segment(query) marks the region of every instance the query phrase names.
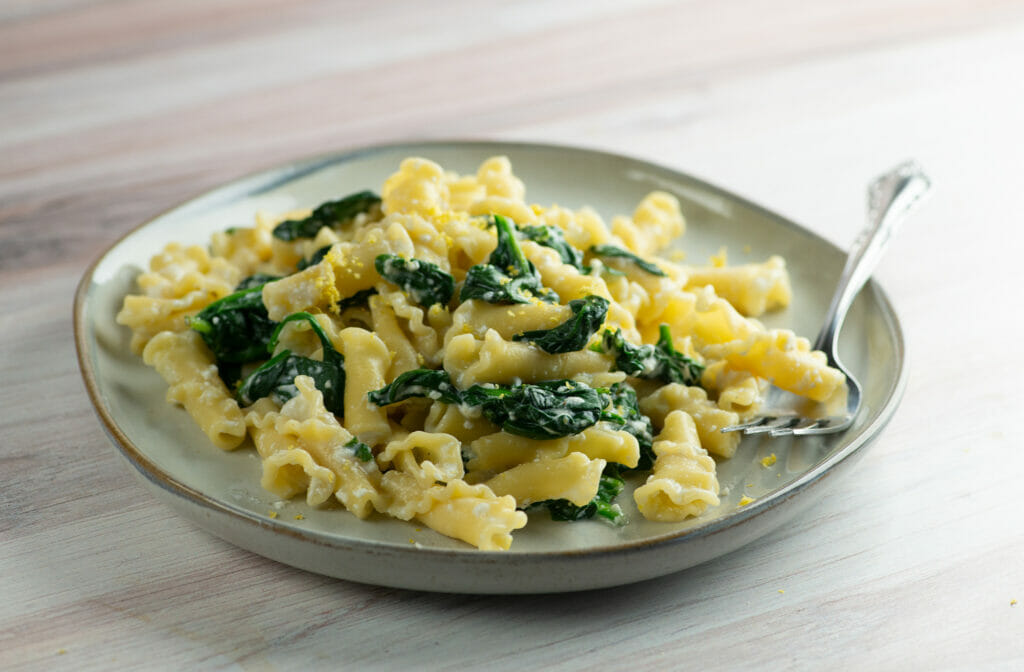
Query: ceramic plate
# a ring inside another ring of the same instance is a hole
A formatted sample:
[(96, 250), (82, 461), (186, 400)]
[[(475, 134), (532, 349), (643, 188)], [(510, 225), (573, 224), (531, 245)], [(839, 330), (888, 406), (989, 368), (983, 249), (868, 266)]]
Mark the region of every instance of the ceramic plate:
[[(135, 276), (169, 240), (205, 244), (211, 232), (236, 225), (250, 226), (255, 212), (307, 207), (365, 188), (377, 190), (405, 156), (424, 156), (460, 173), (473, 172), (486, 157), (506, 154), (527, 186), (529, 202), (576, 207), (590, 204), (608, 220), (616, 214), (629, 214), (642, 196), (655, 188), (677, 195), (688, 223), (682, 244), (689, 259), (700, 263), (726, 245), (732, 262), (759, 261), (774, 253), (786, 257), (794, 290), (793, 306), (763, 319), (768, 326), (785, 326), (812, 338), (819, 326), (846, 255), (830, 243), (799, 226), (723, 190), (675, 171), (632, 158), (581, 149), (532, 144), (476, 142), (443, 142), (377, 147), (301, 161), (232, 182), (147, 222), (120, 240), (91, 267), (79, 287), (75, 307), (76, 340), (83, 377), (104, 429), (150, 490), (177, 512), (233, 544), (298, 568), (359, 582), (421, 590), (475, 593), (561, 592), (620, 585), (675, 572), (729, 552), (781, 526), (811, 504), (880, 432), (897, 406), (905, 381), (903, 341), (896, 315), (881, 289), (870, 281), (855, 302), (840, 339), (841, 356), (864, 385), (864, 408), (850, 431), (825, 437), (763, 439), (745, 438), (734, 458), (718, 463), (723, 503), (696, 520), (677, 524), (647, 522), (639, 515), (628, 492), (619, 498), (632, 522), (619, 529), (594, 521), (569, 524), (550, 521), (544, 513), (531, 514), (528, 526), (516, 532), (510, 552), (483, 552), (412, 523), (376, 517), (363, 521), (339, 508), (311, 509), (299, 500), (281, 502), (260, 488), (260, 461), (251, 447), (227, 453), (214, 448), (182, 409), (164, 403), (165, 382), (128, 349), (129, 331), (113, 321), (125, 294), (133, 290)], [(768, 469), (759, 461), (772, 452), (779, 459)], [(744, 507), (737, 504), (744, 495), (755, 500)]]

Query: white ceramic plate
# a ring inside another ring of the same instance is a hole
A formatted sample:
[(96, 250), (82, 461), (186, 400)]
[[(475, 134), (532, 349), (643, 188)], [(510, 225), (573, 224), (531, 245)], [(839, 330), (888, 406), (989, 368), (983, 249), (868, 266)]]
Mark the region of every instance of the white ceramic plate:
[[(597, 522), (557, 523), (535, 513), (507, 552), (482, 552), (411, 523), (377, 517), (362, 521), (339, 508), (311, 509), (298, 500), (282, 503), (259, 487), (260, 461), (251, 447), (225, 454), (211, 445), (182, 409), (164, 403), (165, 383), (128, 349), (129, 331), (113, 322), (125, 294), (133, 290), (134, 277), (169, 240), (205, 244), (211, 232), (235, 225), (251, 225), (256, 210), (277, 211), (310, 206), (363, 188), (377, 189), (405, 156), (424, 156), (458, 172), (473, 172), (486, 157), (506, 154), (527, 186), (529, 202), (594, 207), (606, 218), (627, 213), (651, 189), (668, 190), (680, 199), (688, 227), (681, 244), (690, 260), (701, 262), (725, 245), (734, 264), (781, 253), (787, 260), (794, 289), (793, 307), (763, 319), (770, 326), (787, 326), (810, 338), (816, 333), (846, 255), (820, 237), (745, 200), (686, 175), (638, 160), (589, 150), (544, 145), (479, 142), (443, 142), (377, 147), (296, 162), (230, 183), (147, 222), (120, 240), (91, 267), (80, 284), (75, 303), (76, 344), (85, 383), (106, 432), (153, 493), (183, 516), (232, 543), (281, 562), (318, 573), (371, 584), (445, 592), (488, 593), (562, 592), (620, 585), (675, 572), (727, 553), (779, 527), (812, 503), (882, 429), (895, 410), (905, 385), (903, 339), (894, 311), (878, 286), (870, 282), (853, 306), (840, 340), (843, 359), (864, 385), (864, 407), (853, 428), (842, 434), (814, 438), (744, 439), (735, 457), (718, 463), (723, 503), (698, 519), (678, 524), (647, 522), (637, 512), (628, 491), (619, 499), (633, 522), (619, 529)], [(759, 460), (773, 452), (779, 457), (768, 469)], [(744, 495), (755, 499), (745, 507), (737, 506)]]

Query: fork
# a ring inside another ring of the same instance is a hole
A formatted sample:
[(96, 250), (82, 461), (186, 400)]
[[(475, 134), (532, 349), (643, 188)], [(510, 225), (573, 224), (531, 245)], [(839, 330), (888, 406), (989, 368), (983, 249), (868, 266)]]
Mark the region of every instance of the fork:
[(825, 318), (824, 324), (815, 341), (814, 348), (825, 353), (829, 365), (844, 373), (847, 383), (846, 414), (814, 418), (783, 408), (782, 400), (787, 393), (775, 386), (771, 386), (764, 403), (765, 411), (748, 421), (722, 428), (721, 432), (741, 431), (745, 434), (768, 434), (773, 437), (788, 435), (816, 435), (840, 432), (851, 426), (861, 406), (862, 390), (860, 383), (837, 357), (838, 336), (849, 307), (878, 264), (892, 236), (909, 213), (931, 189), (931, 181), (915, 161), (907, 161), (874, 180), (868, 188), (868, 223), (853, 243)]

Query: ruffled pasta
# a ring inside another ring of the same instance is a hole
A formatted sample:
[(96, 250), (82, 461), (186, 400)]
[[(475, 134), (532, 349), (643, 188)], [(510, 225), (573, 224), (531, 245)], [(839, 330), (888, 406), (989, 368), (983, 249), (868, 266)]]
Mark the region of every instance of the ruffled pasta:
[(451, 375), (457, 387), (466, 388), (479, 383), (511, 384), (517, 382), (534, 382), (562, 379), (573, 379), (584, 375), (607, 371), (609, 367), (608, 358), (601, 353), (585, 350), (557, 355), (549, 354), (526, 342), (505, 341), (495, 330), (487, 330), (482, 341), (474, 339), (472, 334), (462, 334), (451, 339), (445, 351), (443, 366)]
[(511, 496), (498, 496), (485, 485), (469, 485), (462, 478), (463, 472), (459, 441), (450, 435), (416, 432), (389, 444), (377, 459), (383, 467), (394, 466), (383, 475), (382, 486), (387, 497), (380, 509), (395, 517), (408, 520), (415, 518), (440, 533), (471, 543), (482, 550), (505, 550), (512, 544), (511, 532), (526, 525), (526, 515), (516, 509), (516, 500)]
[(788, 306), (791, 300), (792, 293), (784, 260), (778, 256), (773, 256), (763, 263), (737, 266), (715, 266), (688, 269), (687, 288), (698, 288), (711, 285), (717, 295), (728, 301), (741, 313), (748, 316), (759, 316), (770, 310), (774, 310)]
[(681, 236), (685, 230), (685, 221), (680, 210), (679, 202), (673, 195), (664, 192), (656, 191), (645, 196), (634, 211), (632, 218), (616, 217), (612, 224), (612, 233), (622, 240), (627, 248), (642, 256), (649, 256), (668, 246), (670, 242)]
[(365, 518), (380, 504), (380, 475), (375, 461), (359, 459), (350, 443), (353, 437), (324, 406), (323, 396), (309, 376), (297, 376), (294, 381), (299, 393), (277, 410), (262, 400), (249, 409), (246, 420), (253, 432), (254, 442), (263, 460), (263, 487), (286, 499), (306, 491), (307, 503), (312, 506), (323, 504), (331, 494), (350, 511), (360, 518)]
[(653, 472), (644, 484), (634, 491), (634, 499), (641, 513), (646, 519), (664, 522), (674, 522), (701, 515), (710, 506), (718, 506), (719, 485), (715, 473), (715, 462), (701, 446), (698, 438), (697, 427), (692, 417), (680, 410), (673, 410), (666, 416), (663, 427), (652, 446), (656, 457)]
[(374, 266), (375, 259), (382, 254), (393, 254), (406, 257), (413, 257), (414, 246), (407, 230), (399, 222), (385, 221), (373, 225), (354, 241), (337, 243), (331, 247), (321, 262), (274, 282), (267, 283), (263, 290), (263, 299), (271, 319), (280, 320), (290, 314), (301, 311), (337, 312), (337, 302), (374, 287), (381, 279)]
[(241, 272), (222, 258), (210, 256), (205, 249), (198, 246), (183, 246), (177, 243), (171, 243), (150, 260), (150, 270), (139, 275), (137, 281), (142, 294), (126, 296), (122, 307), (115, 319), (132, 330), (131, 349), (139, 354), (152, 337), (164, 331), (182, 331), (187, 328), (186, 319), (211, 303), (230, 294), (241, 277)]
[(597, 494), (601, 475), (607, 462), (601, 459), (591, 460), (581, 453), (574, 452), (560, 458), (544, 459), (520, 464), (496, 475), (484, 483), (497, 495), (509, 495), (514, 497), (519, 507), (525, 507), (536, 502), (557, 499), (564, 499), (578, 506), (587, 505)]
[(498, 497), (489, 488), (480, 484), (472, 486), (459, 479), (442, 486), (434, 486), (426, 492), (427, 508), (416, 516), (418, 520), (444, 535), (464, 541), (482, 550), (507, 550), (512, 542), (512, 531), (526, 526), (527, 515), (516, 508), (516, 500), (510, 495)]
[(340, 331), (339, 338), (342, 344), (341, 351), (347, 357), (346, 376), (344, 395), (344, 425), (347, 430), (371, 446), (380, 444), (393, 433), (386, 412), (368, 401), (367, 396), (370, 392), (385, 386), (385, 377), (391, 362), (391, 356), (385, 344), (372, 332), (356, 327), (350, 327)]
[(215, 446), (226, 450), (237, 448), (245, 438), (245, 424), (239, 405), (230, 394), (219, 376), (214, 362), (196, 332), (175, 332), (165, 331), (150, 339), (143, 352), (143, 360), (162, 376), (169, 386), (166, 396), (168, 402), (182, 405)]
[[(274, 216), (266, 213), (257, 213), (255, 225), (251, 227), (236, 227), (212, 234), (210, 247), (213, 254), (224, 259), (240, 271), (243, 276), (261, 273), (276, 275), (288, 273), (309, 250), (303, 250), (301, 244), (285, 242), (272, 235), (274, 227), (286, 220), (303, 218), (311, 213), (307, 210), (298, 210)], [(317, 245), (328, 244), (323, 237), (317, 239)], [(330, 236), (329, 230), (324, 229), (325, 235)], [(335, 242), (338, 236), (333, 236), (331, 242)]]
[(617, 429), (609, 423), (599, 423), (573, 436), (556, 439), (533, 440), (505, 432), (497, 432), (477, 438), (469, 444), (470, 458), (466, 465), (472, 471), (492, 474), (510, 469), (516, 465), (534, 461), (556, 459), (576, 451), (593, 460), (601, 459), (634, 468), (639, 462), (639, 447), (637, 439), (630, 433)]
[(768, 379), (778, 387), (818, 402), (826, 402), (844, 386), (845, 378), (841, 372), (828, 366), (824, 353), (812, 350), (807, 339), (796, 336), (792, 331), (779, 329), (755, 333), (749, 337), (707, 347), (705, 351), (708, 356), (726, 361), (731, 367)]
[(656, 427), (663, 427), (668, 416), (675, 410), (681, 410), (694, 419), (701, 444), (709, 451), (726, 459), (733, 456), (739, 443), (740, 433), (721, 433), (721, 428), (739, 423), (739, 417), (737, 413), (720, 408), (708, 398), (707, 392), (702, 388), (673, 383), (662, 387), (650, 395), (641, 399), (639, 403), (641, 411), (649, 417)]

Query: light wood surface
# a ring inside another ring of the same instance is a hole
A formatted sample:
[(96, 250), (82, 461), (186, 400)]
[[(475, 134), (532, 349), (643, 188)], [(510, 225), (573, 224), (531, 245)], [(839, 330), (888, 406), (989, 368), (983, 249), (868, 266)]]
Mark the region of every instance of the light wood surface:
[[(843, 669), (1024, 670), (1024, 462), (1022, 261), (1024, 3), (968, 0), (831, 2), (478, 2), (379, 2), (6, 0), (0, 3), (0, 445), (0, 669), (684, 669), (729, 670)], [(619, 151), (688, 171), (778, 210), (845, 247), (863, 222), (865, 185), (876, 173), (909, 156), (920, 160), (935, 178), (936, 194), (903, 230), (876, 274), (903, 320), (911, 367), (910, 386), (894, 420), (856, 468), (820, 505), (780, 531), (729, 556), (661, 580), (586, 594), (505, 598), (423, 594), (347, 583), (301, 572), (232, 547), (173, 514), (146, 495), (97, 423), (80, 379), (71, 336), (71, 303), (76, 284), (89, 263), (117, 238), (146, 219), (220, 182), (297, 157), (384, 141), (448, 137), (539, 140)]]

